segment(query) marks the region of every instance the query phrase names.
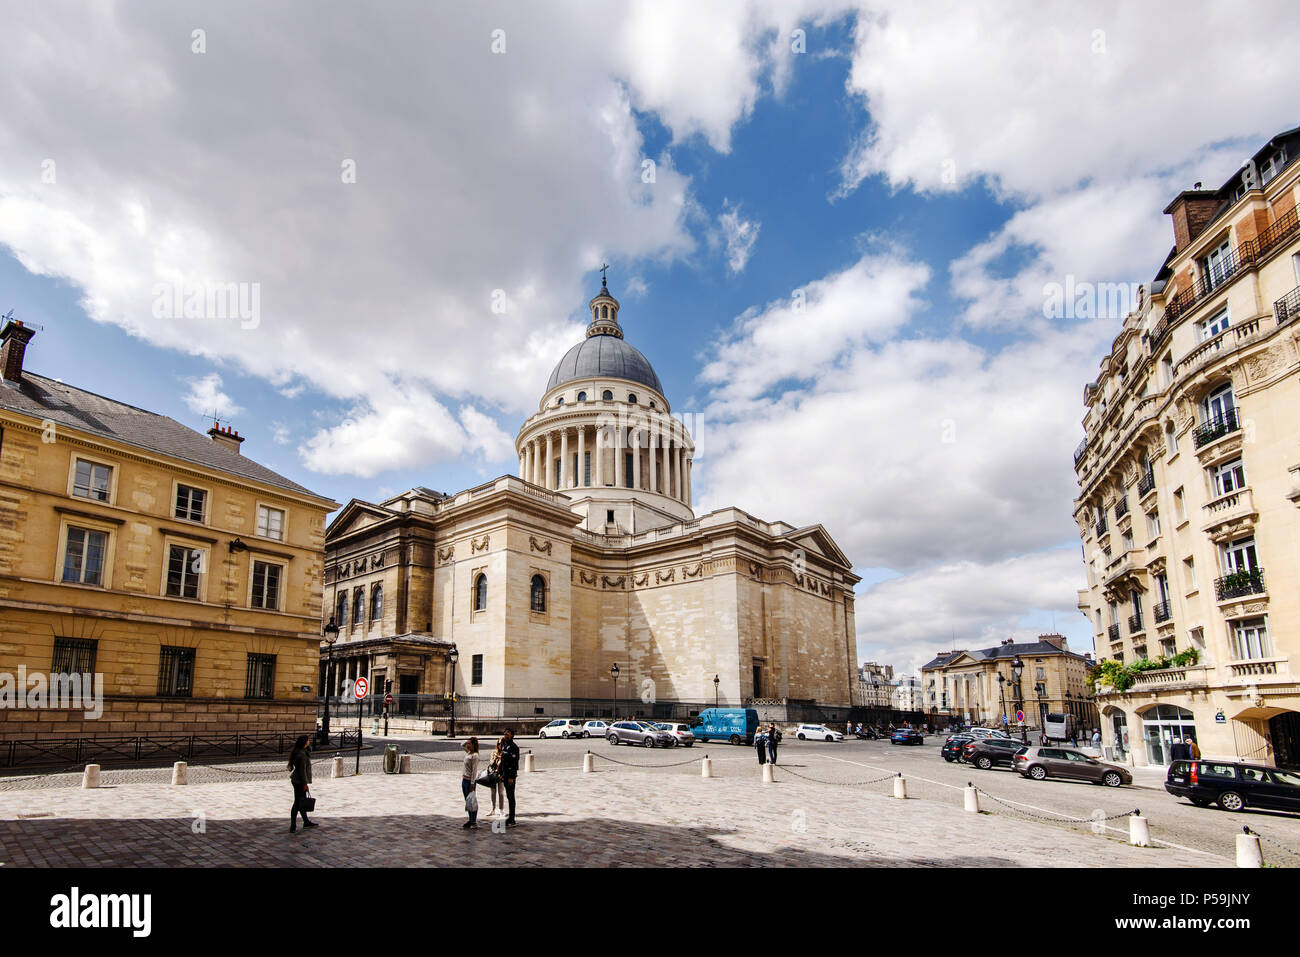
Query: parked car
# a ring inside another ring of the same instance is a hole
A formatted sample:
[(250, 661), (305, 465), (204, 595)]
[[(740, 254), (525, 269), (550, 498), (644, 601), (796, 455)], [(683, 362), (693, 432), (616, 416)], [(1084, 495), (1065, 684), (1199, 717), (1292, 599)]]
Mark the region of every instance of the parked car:
[(1234, 762), (1202, 760), (1180, 760), (1172, 762), (1167, 773), (1165, 789), (1173, 795), (1186, 798), (1197, 807), (1204, 807), (1216, 802), (1222, 810), (1239, 811), (1248, 807), (1296, 812), (1300, 812), (1300, 771)]
[(1024, 776), (1040, 781), (1050, 777), (1089, 781), (1115, 787), (1132, 784), (1132, 775), (1127, 768), (1102, 762), (1073, 749), (1055, 747), (1029, 746), (1016, 753), (1013, 766)]
[(924, 737), (920, 732), (908, 729), (901, 729), (893, 732), (890, 738), (891, 745), (903, 744), (906, 745), (919, 745), (924, 744)]
[(997, 729), (992, 729), (981, 727), (972, 727), (960, 733), (969, 735), (973, 738), (996, 737), (1006, 738), (1010, 736), (1005, 730)]
[(606, 734), (606, 739), (612, 746), (623, 743), (638, 744), (644, 747), (674, 747), (677, 740), (669, 733), (661, 731), (648, 723), (635, 721), (620, 721), (611, 724)]
[(539, 738), (545, 738), (558, 737), (566, 739), (572, 737), (583, 737), (583, 719), (571, 718), (569, 719), (557, 719), (542, 727), (539, 732)]
[(685, 723), (667, 722), (655, 724), (656, 728), (673, 736), (677, 745), (691, 747), (695, 742), (695, 738), (689, 726)]
[(721, 740), (728, 741), (732, 744), (752, 744), (759, 725), (758, 715), (756, 709), (726, 708), (709, 708), (702, 711), (691, 723), (692, 734), (698, 740), (706, 743), (711, 740)]
[(961, 759), (985, 771), (999, 765), (1013, 767), (1016, 754), (1025, 747), (1020, 741), (1008, 738), (986, 737), (972, 740), (963, 745)]
[(841, 741), (845, 735), (841, 732), (835, 731), (819, 724), (799, 724), (796, 730), (796, 737), (801, 740)]
[(963, 757), (962, 752), (963, 747), (973, 739), (963, 735), (960, 734), (949, 737), (941, 749), (941, 754), (946, 761), (951, 762), (961, 762)]
[(582, 727), (582, 738), (599, 737), (603, 737), (607, 734), (609, 723), (602, 720), (587, 720)]

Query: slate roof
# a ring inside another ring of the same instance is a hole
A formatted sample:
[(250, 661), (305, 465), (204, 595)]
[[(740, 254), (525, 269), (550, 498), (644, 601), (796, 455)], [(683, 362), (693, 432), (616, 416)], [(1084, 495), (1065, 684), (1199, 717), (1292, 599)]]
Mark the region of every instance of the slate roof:
[(1045, 641), (1015, 643), (978, 650), (960, 650), (937, 656), (923, 666), (923, 670), (930, 670), (946, 666), (962, 655), (967, 655), (976, 660), (995, 660), (1010, 659), (1020, 656), (1024, 657), (1063, 654), (1082, 659), (1086, 656), (1071, 651), (1065, 650)]
[(547, 392), (559, 385), (571, 381), (590, 378), (617, 378), (639, 383), (653, 389), (662, 395), (664, 391), (659, 378), (649, 361), (638, 349), (615, 335), (597, 334), (590, 336), (567, 352), (552, 372), (546, 388)]
[(107, 438), (296, 493), (325, 498), (169, 417), (145, 410), (24, 370), (21, 383), (0, 382), (0, 408), (27, 415)]

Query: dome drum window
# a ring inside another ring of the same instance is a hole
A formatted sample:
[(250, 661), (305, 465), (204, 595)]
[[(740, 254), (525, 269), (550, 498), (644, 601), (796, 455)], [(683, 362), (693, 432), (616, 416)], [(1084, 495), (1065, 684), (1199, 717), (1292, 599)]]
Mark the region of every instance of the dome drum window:
[(487, 606), (487, 578), (485, 574), (481, 574), (476, 577), (474, 588), (474, 593), (473, 610), (477, 612), (486, 610)]
[(530, 588), (530, 609), (533, 614), (546, 614), (546, 582), (544, 577), (538, 573), (532, 576)]

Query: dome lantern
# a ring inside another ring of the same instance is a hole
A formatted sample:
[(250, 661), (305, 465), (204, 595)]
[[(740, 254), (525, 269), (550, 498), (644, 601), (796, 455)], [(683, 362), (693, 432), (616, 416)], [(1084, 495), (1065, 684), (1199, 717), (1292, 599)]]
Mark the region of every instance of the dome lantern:
[(602, 286), (600, 292), (588, 303), (592, 318), (586, 333), (588, 338), (599, 335), (610, 335), (622, 339), (623, 333), (617, 319), (620, 304), (609, 292), (605, 275), (608, 266), (604, 264), (601, 268), (602, 274)]

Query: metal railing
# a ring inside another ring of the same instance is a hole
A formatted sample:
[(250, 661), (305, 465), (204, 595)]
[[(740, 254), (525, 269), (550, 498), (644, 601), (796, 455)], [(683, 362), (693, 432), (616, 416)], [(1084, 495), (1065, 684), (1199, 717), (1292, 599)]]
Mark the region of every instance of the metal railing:
[(1077, 447), (1074, 453), (1073, 461), (1076, 468), (1088, 449), (1088, 441), (1086, 437)]
[(1300, 286), (1298, 286), (1285, 296), (1274, 303), (1274, 309), (1276, 324), (1280, 326), (1300, 315)]
[(1265, 592), (1263, 568), (1257, 568), (1232, 572), (1215, 580), (1214, 584), (1217, 600), (1221, 601), (1252, 594), (1259, 594)]
[(1128, 618), (1129, 634), (1137, 634), (1144, 630), (1143, 620), (1141, 614), (1134, 614)]
[(1171, 602), (1165, 601), (1158, 604), (1153, 607), (1153, 620), (1158, 623), (1169, 620), (1171, 616)]
[(1193, 432), (1195, 448), (1199, 449), (1212, 442), (1241, 428), (1237, 409), (1233, 407), (1201, 423)]
[(1129, 512), (1129, 506), (1127, 496), (1121, 496), (1116, 502), (1114, 508), (1114, 515), (1117, 522)]
[(1142, 473), (1137, 485), (1138, 495), (1143, 496), (1154, 489), (1155, 485), (1155, 480), (1153, 470), (1149, 468)]
[(41, 737), (37, 740), (13, 740), (0, 742), (0, 767), (9, 768), (35, 766), (73, 766), (87, 763), (191, 760), (197, 756), (213, 758), (288, 753), (298, 734), (285, 732), (280, 733), (182, 734), (166, 735)]
[(1096, 537), (1099, 538), (1107, 533), (1108, 529), (1108, 524), (1107, 520), (1104, 516), (1098, 520), (1095, 526)]
[(1108, 626), (1108, 639), (1113, 642), (1120, 640), (1121, 635), (1120, 632), (1120, 625), (1117, 623)]

